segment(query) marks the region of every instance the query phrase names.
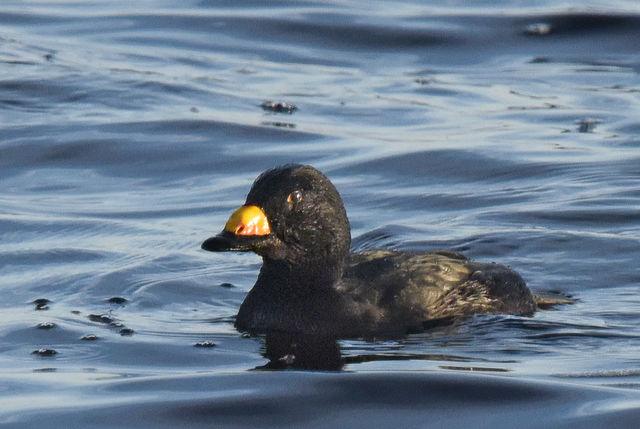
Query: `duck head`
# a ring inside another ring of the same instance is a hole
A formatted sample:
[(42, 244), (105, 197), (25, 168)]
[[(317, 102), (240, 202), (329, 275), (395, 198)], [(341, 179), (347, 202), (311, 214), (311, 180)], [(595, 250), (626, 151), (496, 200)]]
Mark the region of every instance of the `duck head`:
[(253, 251), (263, 257), (263, 269), (274, 266), (278, 272), (300, 277), (299, 281), (332, 282), (340, 278), (347, 262), (350, 245), (350, 226), (340, 195), (329, 179), (313, 167), (304, 165), (286, 165), (263, 172), (254, 182), (244, 204), (231, 215), (221, 233), (204, 241), (202, 248), (209, 251)]

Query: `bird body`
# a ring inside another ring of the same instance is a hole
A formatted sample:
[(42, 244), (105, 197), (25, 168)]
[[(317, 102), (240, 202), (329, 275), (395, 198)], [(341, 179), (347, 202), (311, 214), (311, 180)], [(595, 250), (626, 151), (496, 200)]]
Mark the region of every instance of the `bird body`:
[(288, 332), (339, 337), (357, 337), (377, 335), (400, 335), (421, 330), (433, 321), (477, 314), (508, 314), (531, 315), (537, 308), (534, 298), (521, 277), (508, 267), (499, 264), (475, 262), (456, 252), (448, 251), (415, 252), (378, 249), (354, 253), (350, 252), (350, 228), (341, 198), (329, 179), (313, 167), (301, 165), (288, 165), (265, 172), (256, 179), (243, 206), (233, 214), (222, 233), (207, 240), (202, 244), (203, 249), (213, 251), (253, 251), (263, 257), (263, 264), (256, 282), (242, 304), (236, 319), (236, 326), (239, 330), (254, 333)]
[(476, 314), (510, 314), (531, 315), (536, 311), (536, 305), (531, 293), (520, 276), (512, 270), (499, 264), (486, 264), (474, 262), (458, 253), (446, 251), (416, 252), (381, 250), (369, 250), (351, 254), (349, 263), (341, 279), (329, 288), (320, 290), (306, 287), (291, 287), (286, 280), (261, 272), (258, 280), (240, 308), (235, 324), (240, 330), (255, 333), (264, 333), (272, 331), (291, 331), (314, 334), (329, 334), (344, 337), (379, 335), (397, 335), (424, 330), (424, 326), (434, 321)]

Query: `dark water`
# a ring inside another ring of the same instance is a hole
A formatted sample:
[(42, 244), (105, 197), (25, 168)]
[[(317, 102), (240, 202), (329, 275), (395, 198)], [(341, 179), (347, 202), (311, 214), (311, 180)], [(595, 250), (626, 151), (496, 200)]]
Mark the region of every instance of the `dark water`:
[[(0, 9), (0, 424), (4, 427), (324, 427), (367, 426), (404, 427), (636, 427), (640, 411), (640, 5), (636, 1), (578, 2), (460, 2), (164, 1), (110, 2), (2, 1)], [(456, 249), (476, 259), (506, 263), (521, 273), (533, 290), (559, 290), (579, 301), (525, 318), (509, 316), (480, 317), (393, 341), (341, 341), (340, 346), (345, 365), (343, 372), (253, 371), (266, 363), (261, 338), (245, 338), (233, 329), (232, 318), (255, 279), (260, 259), (246, 254), (209, 254), (198, 249), (203, 239), (220, 230), (231, 210), (240, 204), (256, 174), (285, 161), (311, 163), (326, 172), (342, 192), (352, 224), (355, 248)], [(268, 99), (298, 106), (291, 114), (266, 111), (259, 106)]]

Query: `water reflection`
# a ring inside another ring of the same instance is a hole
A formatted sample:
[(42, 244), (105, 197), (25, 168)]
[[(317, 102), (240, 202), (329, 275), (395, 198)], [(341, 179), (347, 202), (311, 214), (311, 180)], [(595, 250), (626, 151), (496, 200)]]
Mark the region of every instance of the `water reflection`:
[[(352, 355), (343, 355), (337, 338), (305, 334), (282, 332), (270, 332), (265, 339), (263, 355), (270, 360), (267, 364), (257, 367), (258, 370), (286, 370), (290, 369), (301, 370), (342, 371), (346, 365), (370, 362), (420, 360), (427, 361), (468, 363), (468, 365), (438, 365), (442, 369), (460, 371), (508, 372), (510, 368), (502, 366), (477, 366), (477, 362), (486, 363), (491, 361), (477, 356), (469, 357), (444, 354), (431, 354), (404, 352), (383, 353), (378, 352)], [(514, 361), (493, 362), (503, 365)]]
[(268, 358), (269, 362), (259, 369), (279, 370), (284, 369), (325, 370), (336, 371), (341, 370), (344, 364), (336, 337), (274, 331), (266, 334), (264, 356)]
[[(342, 371), (346, 365), (388, 361), (431, 361), (441, 369), (463, 371), (510, 372), (510, 365), (519, 361), (511, 359), (497, 359), (477, 352), (473, 339), (458, 332), (458, 325), (450, 322), (425, 327), (425, 331), (419, 334), (390, 338), (370, 338), (346, 342), (336, 337), (292, 332), (272, 331), (265, 335), (262, 355), (270, 360), (266, 364), (255, 368), (259, 370), (305, 370)], [(458, 354), (425, 352), (425, 341), (433, 348), (440, 350), (443, 344), (449, 344), (451, 338), (455, 338), (469, 354)], [(473, 318), (466, 321), (462, 326), (467, 326), (479, 323), (477, 319)], [(502, 321), (500, 317), (493, 317), (494, 321)]]

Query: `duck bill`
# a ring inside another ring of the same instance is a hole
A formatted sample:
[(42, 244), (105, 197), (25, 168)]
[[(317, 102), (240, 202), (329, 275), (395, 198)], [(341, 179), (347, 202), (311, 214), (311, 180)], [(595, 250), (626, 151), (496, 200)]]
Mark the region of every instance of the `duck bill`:
[(271, 240), (271, 236), (258, 236), (254, 237), (238, 236), (223, 230), (220, 234), (209, 238), (204, 241), (201, 246), (203, 250), (215, 252), (236, 251), (246, 252), (247, 251), (256, 251), (268, 244)]
[(208, 251), (220, 252), (225, 251), (254, 251), (258, 250), (271, 242), (273, 238), (269, 222), (263, 211), (259, 207), (251, 205), (245, 205), (236, 210), (230, 217), (221, 233), (204, 241), (201, 248)]

